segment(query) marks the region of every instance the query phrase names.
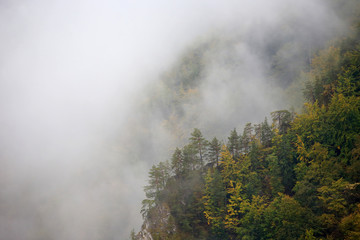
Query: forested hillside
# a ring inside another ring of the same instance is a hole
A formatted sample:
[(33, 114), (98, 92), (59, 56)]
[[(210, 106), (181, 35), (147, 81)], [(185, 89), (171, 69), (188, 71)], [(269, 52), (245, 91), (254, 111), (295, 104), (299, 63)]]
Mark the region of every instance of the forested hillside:
[[(309, 47), (304, 46), (291, 57), (293, 65), (295, 61), (298, 65), (297, 69), (290, 67), (289, 62), (281, 53), (298, 43), (293, 38), (274, 47), (277, 39), (265, 46), (274, 51), (269, 60), (270, 64), (265, 75), (273, 79), (281, 87), (279, 91), (287, 100), (296, 95), (296, 99), (288, 100), (302, 103), (302, 99), (297, 95), (302, 88), (306, 102), (303, 109), (274, 111), (260, 123), (247, 123), (243, 129), (235, 128), (229, 130), (228, 137), (216, 136), (217, 130), (194, 128), (186, 143), (181, 147), (176, 148), (169, 160), (154, 164), (149, 173), (149, 181), (145, 189), (146, 197), (143, 201), (142, 213), (144, 218), (144, 224), (140, 232), (131, 234), (133, 239), (306, 239), (360, 239), (360, 23), (358, 18), (353, 16), (350, 31), (347, 36), (334, 39), (326, 44), (315, 46), (315, 42)], [(173, 131), (183, 128), (177, 124), (190, 125), (191, 119), (184, 119), (184, 105), (191, 107), (192, 99), (198, 94), (208, 55), (221, 43), (214, 41), (200, 45), (185, 55), (176, 69), (167, 73), (162, 83), (163, 94), (147, 102), (159, 110)], [(207, 140), (200, 130), (215, 134)], [(222, 122), (205, 125), (216, 127)], [(222, 129), (228, 126), (229, 120), (224, 120), (227, 124)]]
[[(283, 9), (276, 7), (273, 16), (266, 14), (253, 21), (252, 16), (247, 24), (240, 20), (230, 25), (215, 29), (194, 39), (183, 50), (155, 80), (145, 86), (134, 108), (138, 110), (129, 119), (129, 126), (132, 130), (128, 134), (126, 141), (118, 145), (125, 151), (132, 149), (129, 158), (139, 161), (147, 158), (150, 163), (155, 163), (168, 157), (177, 146), (186, 144), (188, 136), (194, 127), (200, 128), (206, 137), (216, 136), (220, 139), (226, 139), (230, 128), (242, 129), (247, 122), (259, 122), (266, 116), (270, 119), (269, 113), (278, 109), (289, 109), (301, 113), (304, 100), (303, 90), (309, 77), (307, 73), (311, 68), (312, 58), (322, 49), (327, 49), (330, 40), (347, 36), (349, 29), (354, 20), (359, 7), (356, 1), (332, 0), (326, 3), (320, 0), (314, 2), (294, 5), (289, 2)], [(306, 9), (307, 13), (302, 12)]]

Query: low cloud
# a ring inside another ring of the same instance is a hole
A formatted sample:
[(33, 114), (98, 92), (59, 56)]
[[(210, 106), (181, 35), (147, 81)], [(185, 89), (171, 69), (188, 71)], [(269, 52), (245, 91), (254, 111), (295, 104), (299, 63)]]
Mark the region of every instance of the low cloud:
[[(284, 106), (283, 102), (270, 91), (272, 84), (266, 76), (271, 67), (267, 58), (270, 54), (269, 40), (276, 43), (286, 37), (298, 38), (300, 43), (305, 43), (309, 36), (314, 36), (309, 43), (314, 45), (334, 35), (342, 25), (323, 1), (262, 1), (182, 1), (172, 2), (159, 0), (154, 2), (142, 1), (67, 1), (20, 0), (0, 2), (0, 113), (0, 239), (126, 239), (132, 228), (139, 228), (141, 222), (140, 203), (143, 196), (142, 187), (146, 184), (147, 172), (151, 164), (163, 159), (169, 150), (165, 148), (181, 142), (170, 134), (162, 123), (162, 114), (144, 115), (138, 107), (138, 101), (143, 101), (144, 87), (156, 85), (160, 75), (172, 67), (184, 49), (198, 39), (218, 38), (220, 43), (209, 52), (196, 106), (204, 112), (193, 112), (194, 108), (184, 108), (185, 115), (184, 122), (194, 123), (204, 128), (217, 128), (220, 135), (233, 128), (250, 121), (261, 120), (268, 112)], [(145, 145), (140, 146), (135, 143), (142, 136), (133, 136), (142, 123), (150, 128), (146, 129), (150, 139), (140, 141)], [(295, 52), (279, 51), (279, 59), (289, 59), (298, 54), (295, 48)], [(229, 57), (238, 62), (238, 66), (226, 64)], [(284, 26), (294, 27), (283, 34)]]

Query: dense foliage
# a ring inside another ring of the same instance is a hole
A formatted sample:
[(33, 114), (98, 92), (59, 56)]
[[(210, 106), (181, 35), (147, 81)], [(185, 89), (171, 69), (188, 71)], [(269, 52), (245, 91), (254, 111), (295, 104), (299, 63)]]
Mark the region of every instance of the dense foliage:
[(266, 119), (260, 124), (247, 123), (241, 135), (233, 128), (226, 142), (221, 142), (215, 137), (210, 141), (204, 138), (200, 130), (195, 127), (186, 146), (175, 150), (170, 160), (153, 166), (149, 173), (149, 185), (145, 187), (146, 198), (143, 202), (142, 214), (149, 223), (147, 227), (154, 239), (321, 239), (360, 239), (360, 33), (358, 25), (350, 36), (334, 42), (327, 48), (318, 52), (311, 62), (311, 70), (305, 73), (306, 85), (304, 93), (307, 100), (302, 115), (285, 110), (271, 112), (272, 124)]
[[(351, 239), (359, 239), (360, 235), (360, 94), (360, 46), (357, 38), (344, 40), (322, 51), (314, 58), (305, 94), (309, 101), (305, 106), (304, 113), (296, 116), (288, 111), (276, 111), (271, 114), (274, 123), (270, 126), (266, 118), (263, 123), (257, 125), (247, 124), (240, 135), (234, 128), (225, 144), (214, 138), (210, 141), (205, 139), (199, 129), (194, 129), (188, 144), (181, 149), (177, 148), (169, 162), (161, 162), (151, 168), (149, 175), (149, 185), (145, 187), (147, 199), (143, 201), (142, 214), (152, 222), (150, 230), (154, 239)], [(158, 214), (161, 207), (163, 214)], [(352, 47), (346, 44), (351, 41)]]

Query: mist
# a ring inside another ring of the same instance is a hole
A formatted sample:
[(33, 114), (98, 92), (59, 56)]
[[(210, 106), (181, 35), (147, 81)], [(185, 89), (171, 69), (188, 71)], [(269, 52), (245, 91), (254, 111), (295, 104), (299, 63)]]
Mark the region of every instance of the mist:
[[(217, 39), (215, 47), (206, 52), (206, 59), (196, 103), (183, 105), (184, 117), (180, 125), (182, 137), (187, 138), (189, 129), (199, 127), (208, 135), (207, 129), (214, 128), (211, 132), (224, 136), (232, 129), (251, 121), (261, 121), (269, 112), (289, 106), (275, 93), (278, 86), (267, 74), (272, 65), (268, 62), (268, 43), (283, 40), (281, 25), (285, 22), (293, 21), (292, 37), (298, 39), (300, 43), (315, 45), (339, 33), (344, 24), (323, 1), (228, 1), (220, 3), (216, 1), (135, 1), (69, 1), (20, 0), (0, 2), (0, 120), (0, 239), (127, 239), (132, 228), (140, 228), (142, 220), (139, 213), (148, 171), (152, 164), (164, 160), (172, 148), (184, 140), (164, 126), (165, 116), (157, 111), (145, 114), (139, 105), (148, 97), (148, 87), (157, 85), (163, 73), (169, 70), (188, 47), (205, 39)], [(279, 59), (289, 59), (300, 54), (302, 48), (293, 51), (279, 50)], [(228, 57), (239, 63), (236, 67), (227, 65)], [(145, 140), (139, 134), (143, 131), (147, 133)]]

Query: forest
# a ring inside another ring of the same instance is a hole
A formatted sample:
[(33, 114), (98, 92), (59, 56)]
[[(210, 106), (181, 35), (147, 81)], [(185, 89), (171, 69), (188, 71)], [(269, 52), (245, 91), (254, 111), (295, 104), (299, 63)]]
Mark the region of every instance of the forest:
[(0, 240), (165, 240), (316, 239), (321, 240), (360, 239), (360, 0), (177, 0), (173, 1), (159, 0), (107, 0), (101, 1), (73, 0), (0, 0)]
[[(350, 239), (360, 239), (360, 22), (357, 17), (352, 23), (351, 31), (345, 36), (335, 38), (314, 50), (309, 59), (308, 54), (300, 56), (298, 69), (288, 69), (285, 63), (272, 58), (272, 67), (267, 74), (278, 80), (279, 84), (286, 87), (282, 90), (289, 99), (301, 88), (304, 101), (303, 107), (296, 109), (274, 111), (260, 123), (247, 123), (243, 129), (235, 128), (229, 129), (227, 138), (214, 136), (208, 139), (203, 136), (203, 130), (195, 126), (182, 147), (177, 147), (167, 161), (161, 161), (153, 165), (149, 172), (148, 184), (144, 189), (146, 197), (142, 202), (142, 212), (144, 223), (139, 233), (131, 232), (131, 239), (206, 239), (210, 240), (223, 239)], [(207, 45), (202, 45), (185, 58), (179, 68), (191, 67), (181, 76), (173, 77), (178, 71), (169, 72), (163, 83), (169, 91), (148, 102), (149, 106), (159, 106), (169, 125), (176, 132), (176, 126), (170, 122), (183, 122), (181, 103), (189, 103), (197, 91), (201, 77), (201, 55), (208, 46), (215, 43), (211, 42)], [(290, 100), (302, 104), (302, 99)], [(283, 48), (285, 44), (277, 48)]]

